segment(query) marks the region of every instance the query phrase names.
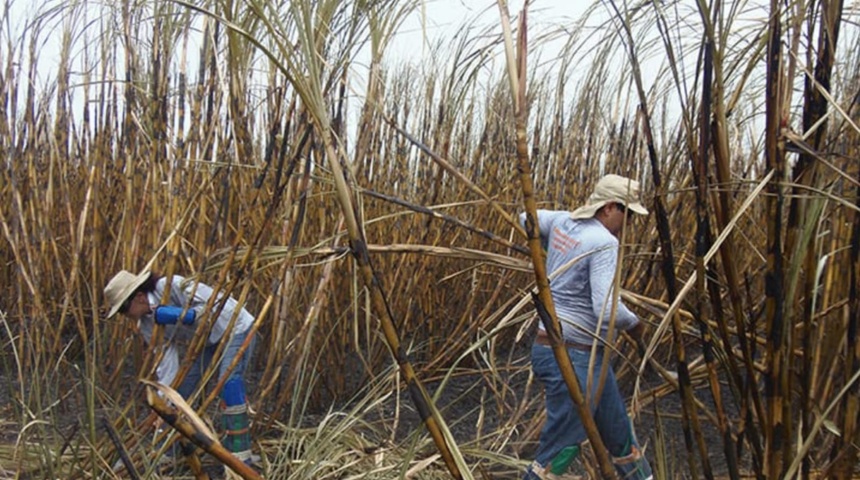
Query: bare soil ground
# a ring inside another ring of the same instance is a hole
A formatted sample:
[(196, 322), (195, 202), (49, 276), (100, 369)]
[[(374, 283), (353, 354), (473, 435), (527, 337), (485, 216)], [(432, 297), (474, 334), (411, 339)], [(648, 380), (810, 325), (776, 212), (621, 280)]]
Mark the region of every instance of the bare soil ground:
[[(676, 392), (653, 400), (649, 406), (645, 406), (634, 420), (634, 428), (652, 464), (655, 463), (655, 443), (659, 429), (666, 449), (666, 456), (680, 476), (672, 478), (691, 478), (680, 473), (689, 470), (686, 466), (687, 457), (681, 418), (681, 404), (679, 396)], [(493, 411), (494, 405), (485, 405), (494, 401), (483, 394), (491, 388), (482, 377), (456, 376), (443, 391), (438, 403), (446, 419), (456, 419), (450, 428), (460, 443), (474, 441), (476, 436), (476, 426), (480, 421), (484, 432), (491, 431), (501, 423), (502, 419), (486, 416), (479, 418), (479, 414)], [(702, 421), (703, 434), (706, 440), (712, 469), (715, 475), (727, 475), (726, 464), (720, 448), (722, 444), (718, 430), (706, 421)], [(524, 461), (530, 461), (537, 446), (538, 431), (533, 428), (531, 435), (513, 442), (509, 454), (519, 457)], [(542, 392), (538, 383), (531, 387), (530, 397), (535, 400), (524, 415), (524, 422), (543, 416)], [(525, 395), (527, 379), (525, 373), (510, 376), (511, 381), (508, 385), (513, 391)], [(424, 428), (409, 403), (401, 403), (410, 405), (410, 412), (401, 427), (404, 433), (413, 428)], [(506, 468), (490, 468), (495, 478), (504, 479), (520, 478), (523, 472)], [(435, 383), (429, 383), (428, 390), (434, 391)], [(403, 398), (401, 402), (410, 402), (407, 398)], [(585, 467), (580, 465), (578, 471), (582, 471)], [(631, 391), (633, 385), (627, 385)], [(482, 410), (482, 403), (487, 407)]]
[[(510, 418), (498, 418), (498, 401), (505, 404), (505, 411), (515, 410), (515, 405), (526, 405), (522, 411), (517, 411), (521, 425), (504, 453), (521, 459), (523, 465), (530, 460), (537, 446), (539, 428), (543, 413), (542, 386), (529, 378), (529, 365), (530, 339), (524, 339), (510, 352), (505, 352), (504, 357), (512, 359), (507, 368), (499, 369), (501, 378), (491, 379), (484, 375), (470, 374), (453, 375), (444, 385), (437, 379), (428, 379), (424, 384), (430, 395), (438, 395), (437, 405), (459, 444), (486, 441), (487, 437), (508, 422)], [(656, 446), (659, 438), (665, 452), (661, 454), (670, 470), (670, 478), (693, 478), (689, 473), (682, 421), (680, 396), (677, 391), (666, 389), (664, 380), (652, 369), (647, 369), (640, 382), (640, 392), (654, 392), (652, 398), (642, 398), (639, 414), (633, 419), (634, 429), (652, 465), (656, 464)], [(711, 470), (718, 477), (727, 476), (727, 467), (721, 437), (717, 428), (700, 410), (699, 417)], [(404, 438), (416, 429), (425, 429), (407, 393), (400, 395), (397, 438)], [(483, 471), (498, 479), (513, 479), (522, 477), (522, 467), (489, 466)], [(713, 413), (714, 403), (709, 389), (702, 379), (696, 379), (695, 393), (704, 408)], [(633, 375), (631, 369), (617, 369), (620, 373), (619, 382), (630, 403), (633, 391)], [(737, 415), (725, 387), (721, 392), (729, 415)], [(393, 398), (387, 405), (379, 421), (394, 418)], [(701, 477), (702, 467), (697, 459), (696, 469)], [(500, 384), (504, 386), (503, 398), (499, 398)], [(749, 461), (746, 455), (742, 455), (741, 464)], [(578, 469), (581, 473), (586, 466), (579, 465)]]

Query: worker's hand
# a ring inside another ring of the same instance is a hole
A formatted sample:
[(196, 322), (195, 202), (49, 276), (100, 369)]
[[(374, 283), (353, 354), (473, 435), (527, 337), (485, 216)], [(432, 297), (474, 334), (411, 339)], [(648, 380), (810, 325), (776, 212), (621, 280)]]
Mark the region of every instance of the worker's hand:
[(630, 335), (632, 339), (636, 341), (637, 343), (641, 343), (643, 337), (645, 325), (644, 323), (640, 321), (631, 328), (627, 330), (628, 335)]

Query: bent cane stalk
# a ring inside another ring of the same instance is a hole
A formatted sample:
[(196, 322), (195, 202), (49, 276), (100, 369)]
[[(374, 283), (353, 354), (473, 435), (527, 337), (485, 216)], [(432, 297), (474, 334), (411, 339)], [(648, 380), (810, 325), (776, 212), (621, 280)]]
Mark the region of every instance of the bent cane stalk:
[(411, 397), (424, 423), (431, 435), (446, 465), (454, 478), (462, 479), (464, 471), (468, 474), (468, 470), (462, 471), (458, 465), (465, 464), (455, 444), (452, 450), (440, 427), (444, 424), (413, 368), (401, 344), (389, 306), (382, 290), (382, 284), (372, 266), (363, 233), (355, 215), (351, 199), (350, 191), (340, 165), (340, 159), (333, 145), (328, 127), (317, 123), (325, 119), (315, 118), (320, 131), (335, 181), (338, 201), (345, 219), (350, 239), (350, 249), (356, 261), (358, 269), (370, 296), (373, 309), (380, 319), (385, 338), (405, 379)]
[[(327, 30), (327, 15), (335, 11), (339, 2), (335, 0), (321, 2), (314, 8), (305, 2), (291, 3), (289, 8), (295, 18), (300, 40), (296, 46), (276, 42), (275, 47), (286, 60), (282, 61), (251, 34), (237, 25), (210, 11), (180, 0), (173, 1), (214, 18), (226, 27), (246, 38), (271, 60), (273, 64), (295, 88), (307, 107), (308, 113), (320, 139), (334, 179), (337, 199), (343, 213), (350, 240), (350, 246), (365, 285), (369, 292), (373, 309), (380, 319), (386, 341), (404, 376), (413, 400), (447, 467), (455, 478), (471, 478), (462, 456), (447, 431), (438, 410), (434, 407), (401, 346), (392, 313), (382, 291), (382, 285), (373, 268), (366, 247), (363, 231), (357, 220), (351, 197), (351, 192), (340, 163), (343, 156), (338, 153), (321, 86), (313, 82), (320, 79), (323, 67), (320, 54), (327, 39), (324, 34)], [(277, 38), (277, 32), (282, 30), (278, 17), (267, 15), (267, 5), (252, 1), (251, 7), (262, 23), (264, 30)]]
[[(214, 435), (178, 393), (162, 385), (145, 380), (141, 382), (148, 387), (146, 392), (148, 405), (166, 422), (196, 445), (212, 455), (233, 471), (246, 480), (257, 480), (262, 478), (253, 468), (247, 465), (228, 451), (217, 440)], [(177, 408), (173, 408), (156, 391), (168, 397)]]
[[(617, 20), (618, 30), (623, 37), (632, 70), (632, 75), (639, 100), (639, 108), (654, 184), (654, 207), (662, 257), (661, 268), (666, 284), (668, 298), (674, 298), (678, 296), (675, 262), (667, 209), (661, 196), (665, 188), (660, 168), (652, 126), (652, 121), (642, 77), (639, 59), (636, 49), (636, 43), (630, 28), (629, 16), (625, 18), (614, 0), (609, 1)], [(706, 479), (713, 479), (706, 442), (702, 433), (694, 403), (694, 396), (689, 371), (689, 366), (682, 337), (682, 327), (680, 318), (672, 316), (672, 328), (678, 368), (682, 414), (682, 425), (689, 468), (692, 477), (698, 477), (693, 449), (695, 441)]]
[(430, 433), (448, 469), (456, 479), (471, 478), (461, 454), (447, 432), (444, 422), (417, 376), (401, 344), (392, 313), (382, 290), (382, 284), (370, 261), (363, 230), (357, 219), (352, 199), (352, 194), (341, 165), (343, 157), (337, 147), (321, 89), (311, 80), (322, 78), (319, 74), (322, 69), (320, 50), (325, 40), (319, 36), (326, 28), (324, 16), (319, 15), (319, 11), (331, 11), (339, 2), (329, 1), (318, 7), (317, 16), (307, 3), (291, 4), (290, 10), (298, 19), (301, 41), (298, 49), (309, 75), (297, 75), (296, 65), (279, 65), (292, 80), (304, 101), (320, 139), (334, 180), (337, 200), (340, 205), (349, 236), (350, 246), (363, 282), (368, 291), (373, 309), (380, 319), (386, 341), (407, 383), (409, 391), (422, 420)]
[(504, 32), (509, 74), (515, 113), (516, 132), (517, 163), (526, 211), (525, 228), (527, 235), (538, 291), (537, 295), (533, 295), (536, 308), (548, 334), (556, 360), (599, 463), (601, 473), (604, 478), (617, 478), (608, 452), (603, 443), (578, 381), (561, 337), (561, 329), (555, 311), (549, 287), (549, 283), (537, 223), (537, 209), (531, 175), (527, 138), (526, 80), (527, 25), (526, 8), (522, 10), (518, 40), (518, 57), (515, 64), (507, 7), (505, 0), (498, 0)]

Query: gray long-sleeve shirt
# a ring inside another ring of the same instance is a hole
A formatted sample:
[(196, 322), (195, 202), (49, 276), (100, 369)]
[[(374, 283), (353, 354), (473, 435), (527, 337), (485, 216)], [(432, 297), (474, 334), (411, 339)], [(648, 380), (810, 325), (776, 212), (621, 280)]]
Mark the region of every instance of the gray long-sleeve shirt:
[[(612, 309), (611, 301), (619, 244), (617, 238), (608, 231), (600, 221), (594, 218), (579, 220), (572, 219), (568, 211), (538, 210), (538, 221), (541, 240), (547, 251), (546, 267), (549, 275), (578, 257), (582, 257), (576, 263), (550, 281), (550, 285), (553, 301), (562, 329), (563, 336), (566, 341), (582, 344), (591, 344), (595, 334), (606, 340)], [(638, 318), (619, 299), (617, 307), (615, 326), (616, 331), (630, 329), (638, 323)], [(521, 221), (525, 222), (525, 214), (521, 214)]]

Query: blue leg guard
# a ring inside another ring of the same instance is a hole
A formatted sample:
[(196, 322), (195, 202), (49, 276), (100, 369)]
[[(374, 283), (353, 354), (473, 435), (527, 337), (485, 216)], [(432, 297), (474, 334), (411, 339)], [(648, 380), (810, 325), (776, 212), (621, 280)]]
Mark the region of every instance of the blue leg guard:
[(223, 444), (225, 448), (238, 458), (246, 463), (251, 461), (251, 449), (250, 424), (246, 399), (244, 383), (241, 378), (230, 378), (225, 384), (221, 393), (222, 401), (222, 422), (225, 433)]

